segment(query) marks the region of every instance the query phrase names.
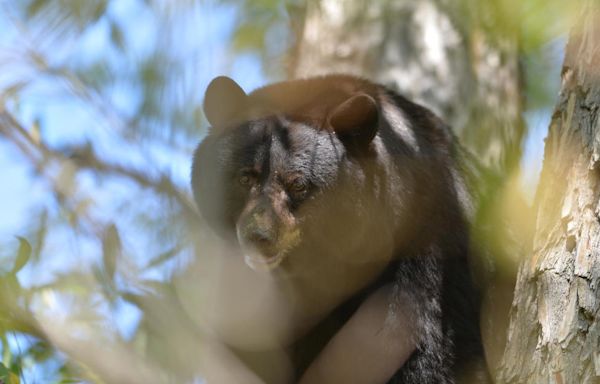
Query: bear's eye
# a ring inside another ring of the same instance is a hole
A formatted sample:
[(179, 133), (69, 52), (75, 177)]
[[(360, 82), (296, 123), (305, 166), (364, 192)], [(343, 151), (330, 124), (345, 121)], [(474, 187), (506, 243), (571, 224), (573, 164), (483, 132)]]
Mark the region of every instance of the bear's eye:
[(247, 175), (242, 175), (239, 180), (240, 184), (245, 185), (249, 185), (251, 182), (251, 177)]
[(300, 177), (295, 177), (291, 182), (288, 187), (290, 192), (295, 196), (293, 197), (302, 197), (302, 195), (306, 192), (308, 188), (308, 184), (306, 180), (304, 178)]
[(249, 187), (253, 185), (255, 183), (256, 177), (252, 172), (248, 171), (242, 171), (239, 176), (238, 180), (241, 185), (245, 187)]

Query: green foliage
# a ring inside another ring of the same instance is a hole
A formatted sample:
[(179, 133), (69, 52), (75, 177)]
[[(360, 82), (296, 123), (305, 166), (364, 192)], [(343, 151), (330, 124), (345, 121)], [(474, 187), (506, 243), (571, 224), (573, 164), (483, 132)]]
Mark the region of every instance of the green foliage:
[(33, 0), (28, 3), (25, 8), (27, 17), (30, 18), (43, 15), (45, 13), (54, 11), (62, 14), (67, 15), (75, 21), (82, 27), (99, 19), (104, 14), (107, 5), (107, 1), (103, 0), (85, 1), (85, 2), (74, 0), (61, 0), (57, 1), (47, 0)]
[(16, 260), (11, 273), (15, 274), (22, 269), (29, 260), (31, 256), (32, 252), (32, 248), (28, 241), (24, 238), (19, 236), (18, 238), (19, 242), (19, 247)]
[(551, 82), (546, 80), (554, 74), (554, 66), (550, 58), (542, 51), (549, 43), (558, 38), (565, 37), (576, 16), (581, 4), (580, 0), (569, 2), (554, 0), (494, 0), (490, 1), (460, 0), (457, 7), (449, 7), (449, 11), (453, 14), (454, 21), (461, 27), (464, 36), (468, 38), (473, 35), (472, 31), (480, 29), (489, 37), (496, 40), (496, 44), (503, 45), (503, 39), (516, 37), (523, 61), (526, 85), (523, 89), (529, 108), (535, 109), (549, 106), (554, 100), (556, 90), (550, 87)]
[(232, 48), (236, 51), (242, 53), (256, 53), (261, 57), (265, 72), (276, 78), (284, 75), (286, 69), (272, 63), (281, 62), (282, 58), (294, 44), (291, 28), (291, 19), (299, 15), (296, 11), (300, 6), (297, 1), (285, 0), (261, 0), (257, 1), (249, 0), (240, 1), (222, 0), (226, 3), (239, 4), (239, 9), (236, 26), (232, 39)]
[(10, 370), (6, 367), (0, 362), (0, 382), (4, 384), (19, 384), (20, 382), (19, 376), (12, 371)]
[(122, 248), (120, 236), (114, 224), (110, 224), (105, 231), (103, 237), (102, 241), (103, 255), (103, 263), (104, 269), (107, 275), (111, 280), (114, 279), (116, 269), (117, 257), (121, 252), (121, 248)]

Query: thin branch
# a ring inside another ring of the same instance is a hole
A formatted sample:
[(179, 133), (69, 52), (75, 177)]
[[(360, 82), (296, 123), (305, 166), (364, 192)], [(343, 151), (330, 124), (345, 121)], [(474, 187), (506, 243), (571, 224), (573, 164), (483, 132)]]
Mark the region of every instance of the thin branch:
[(46, 161), (51, 159), (63, 162), (70, 162), (81, 170), (87, 169), (120, 176), (134, 181), (139, 185), (171, 199), (178, 203), (187, 220), (193, 223), (197, 222), (198, 218), (196, 214), (194, 205), (190, 198), (175, 185), (169, 178), (164, 175), (157, 179), (149, 177), (145, 172), (106, 162), (98, 157), (89, 146), (85, 147), (73, 148), (73, 156), (68, 156), (56, 150), (50, 148), (40, 141), (35, 140), (31, 135), (10, 112), (0, 109), (0, 132), (13, 143), (31, 160), (38, 165), (43, 166)]

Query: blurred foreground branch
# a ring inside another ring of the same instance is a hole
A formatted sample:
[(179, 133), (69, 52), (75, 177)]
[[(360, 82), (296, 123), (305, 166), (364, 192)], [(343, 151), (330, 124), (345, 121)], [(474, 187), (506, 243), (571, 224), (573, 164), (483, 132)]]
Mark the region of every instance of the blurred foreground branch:
[[(68, 148), (69, 155), (64, 154), (65, 150), (55, 150), (50, 148), (42, 142), (40, 138), (35, 136), (21, 125), (13, 115), (3, 109), (0, 113), (0, 133), (14, 144), (33, 162), (38, 170), (48, 166), (49, 161), (57, 161), (61, 163), (69, 162), (81, 170), (87, 169), (106, 174), (110, 174), (128, 178), (136, 183), (176, 202), (180, 207), (179, 211), (183, 213), (186, 220), (190, 223), (196, 223), (198, 219), (193, 203), (187, 194), (180, 190), (169, 178), (164, 175), (157, 179), (150, 178), (146, 172), (116, 164), (108, 163), (97, 156), (90, 145)], [(60, 194), (62, 188), (54, 183), (54, 190)]]

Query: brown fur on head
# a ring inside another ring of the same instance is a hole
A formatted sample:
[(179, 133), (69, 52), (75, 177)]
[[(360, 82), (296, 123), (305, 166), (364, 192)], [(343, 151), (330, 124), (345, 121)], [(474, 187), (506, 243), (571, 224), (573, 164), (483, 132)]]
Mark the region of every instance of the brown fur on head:
[[(379, 118), (376, 87), (367, 82), (341, 76), (337, 80), (331, 79), (320, 81), (297, 81), (291, 86), (272, 85), (247, 95), (230, 79), (221, 77), (214, 80), (207, 90), (205, 104), (206, 115), (213, 126), (209, 136), (196, 152), (193, 174), (193, 187), (202, 212), (211, 222), (221, 221), (217, 226), (233, 230), (250, 266), (259, 270), (277, 267), (290, 252), (302, 248), (306, 253), (307, 243), (311, 243), (312, 254), (319, 249), (314, 236), (320, 237), (323, 233), (311, 234), (312, 228), (329, 223), (327, 231), (337, 235), (321, 242), (332, 242), (342, 248), (363, 232), (368, 223), (355, 223), (352, 228), (341, 230), (340, 218), (361, 215), (361, 210), (370, 205), (360, 201), (362, 194), (344, 201), (335, 200), (344, 194), (341, 188), (352, 190), (364, 169), (348, 174), (348, 167), (357, 166), (349, 162), (348, 152), (365, 152), (376, 135)], [(335, 196), (321, 197), (326, 189), (332, 188), (337, 185)], [(336, 81), (340, 82), (336, 88), (327, 85)], [(352, 252), (347, 252), (347, 258), (352, 259)], [(316, 216), (321, 223), (312, 223)], [(319, 208), (309, 208), (316, 204)]]

